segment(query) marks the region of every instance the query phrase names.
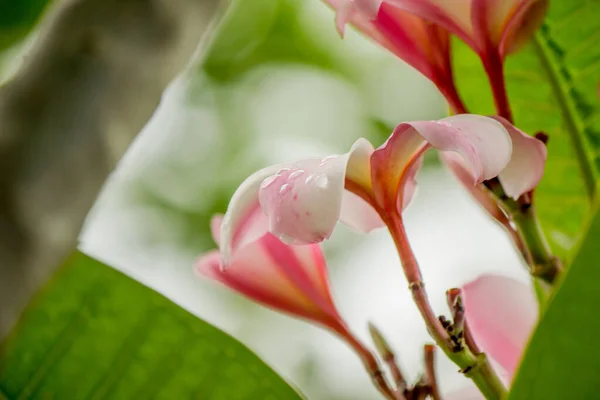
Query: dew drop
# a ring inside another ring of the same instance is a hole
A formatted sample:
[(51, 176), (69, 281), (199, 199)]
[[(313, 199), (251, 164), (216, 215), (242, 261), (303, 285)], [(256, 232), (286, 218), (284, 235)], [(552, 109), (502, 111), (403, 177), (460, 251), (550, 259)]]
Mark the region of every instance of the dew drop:
[(308, 176), (305, 181), (306, 184), (310, 184), (313, 180), (314, 178), (314, 174), (313, 176), (312, 174)]
[(304, 172), (304, 170), (300, 169), (298, 169), (291, 173), (288, 177), (288, 179), (292, 180), (297, 178), (301, 176)]
[(325, 189), (328, 187), (329, 181), (326, 175), (325, 174), (321, 174), (315, 178), (315, 185), (320, 189)]
[(280, 187), (279, 192), (279, 194), (283, 195), (285, 194), (291, 190), (291, 186), (288, 184), (284, 184)]
[(277, 175), (273, 175), (275, 176), (266, 177), (268, 178), (264, 179), (260, 186), (261, 189), (266, 189), (276, 181), (278, 177)]
[(279, 233), (277, 236), (280, 241), (287, 244), (294, 244), (295, 241), (293, 237), (284, 233)]
[(336, 157), (334, 156), (329, 156), (324, 158), (323, 158), (320, 163), (320, 166), (324, 166), (328, 163), (333, 159)]
[(279, 175), (281, 175), (287, 172), (291, 171), (291, 169), (289, 168), (282, 168), (277, 171), (278, 176)]

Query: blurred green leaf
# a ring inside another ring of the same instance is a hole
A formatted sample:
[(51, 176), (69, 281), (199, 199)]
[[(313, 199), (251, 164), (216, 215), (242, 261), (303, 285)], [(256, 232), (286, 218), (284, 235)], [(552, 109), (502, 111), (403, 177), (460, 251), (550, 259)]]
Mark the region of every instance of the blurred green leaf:
[[(542, 131), (550, 135), (548, 163), (545, 176), (536, 194), (536, 204), (549, 238), (556, 252), (563, 256), (574, 242), (582, 228), (596, 182), (596, 169), (599, 163), (600, 137), (600, 103), (598, 99), (598, 85), (600, 77), (600, 48), (597, 44), (600, 31), (600, 1), (571, 0), (567, 1), (552, 1), (546, 23), (530, 44), (519, 53), (508, 58), (506, 69), (507, 84), (516, 124), (531, 134)], [(484, 114), (494, 113), (491, 94), (479, 60), (466, 46), (456, 41), (456, 70), (459, 87), (471, 111)]]
[(10, 338), (4, 343), (0, 360), (0, 398), (13, 399), (156, 399), (183, 399), (198, 398), (215, 400), (256, 399), (300, 399), (299, 395), (256, 356), (234, 339), (190, 314), (157, 293), (124, 275), (80, 253), (76, 253), (31, 304)]
[(234, 0), (230, 6), (203, 65), (205, 72), (212, 78), (218, 81), (228, 81), (236, 79), (254, 67), (268, 63), (301, 63), (339, 72), (345, 66), (338, 62), (330, 48), (319, 40), (319, 35), (313, 34), (303, 26), (301, 19), (301, 9), (307, 5), (299, 0)]
[(514, 383), (509, 400), (597, 399), (600, 392), (600, 358), (598, 352), (598, 332), (600, 332), (600, 321), (597, 310), (600, 303), (600, 291), (598, 287), (600, 276), (598, 245), (600, 241), (600, 212), (596, 211), (594, 218), (577, 255), (564, 281), (557, 291), (534, 334)]
[(10, 46), (21, 39), (31, 30), (49, 1), (50, 0), (0, 0), (0, 51)]

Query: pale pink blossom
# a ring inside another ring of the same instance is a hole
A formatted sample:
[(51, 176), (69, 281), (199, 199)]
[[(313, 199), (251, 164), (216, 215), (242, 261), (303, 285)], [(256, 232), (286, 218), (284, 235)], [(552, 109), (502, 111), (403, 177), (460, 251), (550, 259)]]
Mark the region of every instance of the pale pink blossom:
[[(510, 195), (518, 196), (536, 185), (543, 170), (543, 160), (536, 157), (525, 157), (513, 166), (522, 170), (521, 174), (513, 173), (512, 156), (520, 154), (519, 146), (529, 145), (529, 141), (512, 140), (508, 129), (496, 119), (474, 115), (462, 114), (435, 121), (418, 121), (399, 124), (385, 144), (376, 150), (366, 139), (359, 139), (348, 153), (319, 159), (307, 159), (265, 168), (252, 175), (238, 188), (231, 201), (223, 222), (221, 250), (226, 264), (235, 249), (233, 233), (243, 221), (246, 210), (258, 201), (269, 219), (268, 230), (283, 241), (296, 244), (318, 243), (329, 237), (339, 220), (358, 230), (366, 232), (385, 225), (385, 218), (393, 213), (400, 214), (412, 199), (416, 186), (415, 176), (421, 164), (422, 156), (427, 149), (434, 148), (443, 153), (450, 152), (458, 154), (473, 186), (498, 175), (506, 186), (518, 190)], [(530, 173), (529, 169), (535, 169), (537, 173)]]
[[(517, 369), (530, 336), (538, 320), (538, 306), (532, 289), (522, 283), (511, 278), (495, 275), (485, 275), (461, 287), (461, 291), (466, 313), (466, 322), (476, 344), (490, 359), (499, 376), (509, 385)], [(475, 387), (471, 386), (447, 396), (449, 400), (474, 400), (485, 399)]]
[[(328, 0), (329, 3), (348, 16), (348, 20), (352, 21), (352, 14), (360, 13), (367, 21), (377, 21), (387, 6), (393, 6), (419, 16), (425, 20), (436, 24), (459, 37), (481, 55), (491, 52), (495, 52), (502, 58), (519, 47), (529, 39), (542, 22), (548, 6), (548, 0), (361, 0)], [(348, 9), (354, 10), (349, 13)]]
[[(221, 253), (217, 250), (210, 251), (199, 258), (196, 263), (196, 273), (212, 279), (257, 302), (274, 309), (297, 317), (304, 318), (325, 326), (341, 334), (347, 334), (347, 330), (333, 302), (329, 287), (326, 263), (319, 245), (315, 244), (304, 246), (292, 246), (285, 244), (266, 230), (266, 217), (256, 202), (244, 216), (243, 222), (238, 225), (234, 233), (232, 243), (235, 253), (224, 270)], [(211, 229), (216, 244), (221, 244), (221, 230), (222, 216), (216, 214), (211, 221)]]
[(436, 84), (440, 91), (457, 112), (462, 112), (463, 106), (454, 86), (450, 57), (450, 36), (447, 30), (399, 7), (388, 1), (354, 0), (325, 0), (336, 12), (336, 26), (340, 35), (344, 34), (345, 26), (349, 23), (407, 63)]

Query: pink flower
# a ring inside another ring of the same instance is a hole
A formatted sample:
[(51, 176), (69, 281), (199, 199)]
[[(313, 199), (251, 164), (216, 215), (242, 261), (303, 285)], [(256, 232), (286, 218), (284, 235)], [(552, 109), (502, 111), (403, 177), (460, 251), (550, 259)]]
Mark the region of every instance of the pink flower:
[(456, 90), (452, 76), (449, 45), (449, 33), (455, 34), (477, 52), (481, 59), (490, 81), (498, 114), (512, 121), (512, 113), (509, 106), (504, 82), (503, 61), (508, 54), (515, 51), (525, 43), (542, 24), (548, 5), (548, 0), (324, 0), (336, 10), (336, 24), (339, 31), (343, 32), (344, 25), (349, 22), (432, 80), (446, 98), (455, 113), (467, 113), (466, 109)]
[[(510, 135), (513, 145), (513, 150), (510, 162), (499, 177), (506, 194), (516, 200), (521, 194), (529, 192), (535, 188), (543, 176), (543, 168), (528, 168), (532, 165), (544, 165), (547, 157), (547, 149), (544, 143), (538, 139), (528, 135), (501, 117), (494, 116), (493, 118), (501, 123)], [(499, 211), (494, 200), (490, 199), (488, 193), (479, 186), (473, 186), (469, 176), (468, 167), (455, 155), (451, 153), (445, 153), (440, 157), (465, 186), (470, 190), (474, 198), (495, 217)]]
[[(297, 246), (286, 245), (266, 230), (266, 219), (257, 202), (244, 217), (244, 221), (238, 225), (233, 236), (232, 246), (237, 251), (228, 264), (226, 269), (222, 268), (221, 254), (218, 250), (211, 251), (199, 258), (196, 264), (196, 270), (199, 274), (217, 281), (237, 292), (257, 302), (274, 309), (321, 324), (343, 335), (348, 335), (347, 330), (333, 302), (329, 286), (325, 259), (319, 245)], [(222, 216), (216, 214), (211, 221), (211, 228), (215, 242), (220, 245)]]
[(450, 57), (450, 38), (447, 30), (439, 26), (406, 11), (389, 1), (339, 0), (325, 0), (336, 12), (336, 27), (343, 36), (346, 23), (350, 23), (366, 35), (390, 51), (417, 70), (437, 85), (441, 93), (445, 96), (456, 112), (462, 112), (463, 106), (454, 86)]
[(518, 157), (525, 142), (513, 139), (503, 124), (494, 119), (475, 115), (462, 114), (435, 121), (417, 121), (398, 125), (386, 143), (376, 150), (366, 139), (359, 139), (348, 153), (320, 159), (309, 159), (268, 167), (252, 175), (238, 188), (231, 201), (223, 223), (221, 249), (226, 263), (235, 250), (232, 234), (243, 221), (247, 209), (258, 200), (269, 219), (269, 231), (284, 241), (297, 244), (318, 243), (329, 237), (339, 220), (358, 230), (367, 232), (388, 223), (390, 218), (398, 217), (411, 200), (416, 187), (415, 176), (421, 164), (422, 156), (427, 149), (435, 148), (443, 153), (452, 152), (460, 155), (462, 164), (470, 177), (472, 186), (497, 176), (508, 189), (511, 196), (518, 196), (538, 184), (544, 162), (535, 157)]
[[(393, 6), (411, 13), (440, 26), (459, 37), (481, 55), (491, 52), (495, 52), (502, 58), (519, 47), (528, 40), (541, 24), (548, 6), (548, 0), (339, 0), (335, 1), (329, 0), (333, 3), (339, 3), (337, 10), (344, 15), (360, 14), (369, 21), (378, 21), (386, 7)], [(346, 10), (353, 9), (352, 13)]]
[[(464, 285), (461, 291), (466, 313), (465, 314), (466, 322), (474, 340), (479, 348), (491, 359), (500, 376), (510, 383), (517, 369), (528, 340), (537, 322), (538, 316), (538, 306), (533, 292), (525, 285), (513, 279), (496, 275), (485, 275)], [(447, 398), (451, 400), (476, 400), (484, 398), (474, 386), (452, 394)]]
[[(229, 246), (235, 253), (229, 258), (225, 269), (221, 252), (215, 250), (201, 256), (196, 263), (196, 270), (198, 274), (219, 282), (234, 291), (254, 301), (278, 311), (313, 322), (329, 329), (341, 337), (358, 355), (380, 391), (389, 399), (394, 396), (381, 374), (377, 360), (373, 355), (350, 331), (338, 312), (332, 299), (325, 260), (320, 247), (316, 244), (301, 246), (287, 245), (267, 231), (267, 219), (256, 200), (253, 204), (249, 204), (230, 237)], [(222, 227), (222, 216), (214, 216), (211, 222), (211, 228), (214, 240), (222, 246), (222, 231), (227, 231), (226, 227)]]

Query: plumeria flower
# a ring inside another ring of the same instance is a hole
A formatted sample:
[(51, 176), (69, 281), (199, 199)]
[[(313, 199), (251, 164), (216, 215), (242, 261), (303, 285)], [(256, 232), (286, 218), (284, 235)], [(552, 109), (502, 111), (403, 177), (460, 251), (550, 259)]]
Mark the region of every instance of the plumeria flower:
[[(519, 364), (529, 338), (538, 320), (538, 308), (536, 299), (531, 289), (522, 283), (510, 278), (497, 275), (485, 275), (461, 287), (461, 295), (464, 304), (466, 321), (469, 330), (476, 344), (491, 360), (500, 377), (504, 378), (506, 384), (510, 384)], [(479, 400), (485, 397), (473, 386), (447, 396), (448, 400)]]
[[(337, 310), (332, 299), (325, 258), (319, 245), (293, 246), (285, 244), (276, 237), (267, 231), (267, 219), (257, 201), (246, 210), (241, 222), (236, 227), (231, 238), (230, 247), (235, 250), (235, 254), (229, 261), (226, 269), (222, 268), (222, 254), (217, 250), (211, 251), (197, 259), (195, 270), (198, 274), (219, 282), (234, 291), (256, 302), (281, 312), (313, 322), (330, 330), (344, 339), (359, 356), (377, 386), (388, 399), (394, 396), (382, 377), (377, 360), (371, 353), (350, 331)], [(218, 215), (211, 220), (211, 232), (216, 243), (222, 246), (222, 216)]]
[(359, 139), (348, 153), (319, 159), (309, 159), (268, 167), (254, 174), (244, 181), (233, 196), (223, 222), (221, 248), (226, 265), (235, 251), (234, 233), (243, 223), (248, 209), (258, 201), (269, 220), (268, 230), (287, 243), (301, 244), (318, 243), (330, 236), (338, 220), (358, 230), (367, 232), (378, 227), (398, 222), (403, 209), (410, 203), (416, 188), (415, 176), (421, 165), (422, 156), (428, 149), (435, 148), (443, 154), (455, 152), (471, 179), (472, 186), (497, 176), (510, 196), (516, 197), (536, 186), (543, 170), (543, 159), (519, 156), (531, 142), (513, 138), (503, 123), (490, 117), (462, 114), (435, 121), (418, 121), (399, 124), (384, 145), (376, 149), (365, 139)]
[(324, 0), (336, 10), (336, 23), (338, 31), (342, 32), (345, 24), (350, 23), (410, 64), (435, 83), (456, 113), (467, 112), (453, 83), (449, 52), (449, 33), (455, 34), (477, 52), (489, 77), (499, 115), (512, 119), (504, 82), (503, 61), (507, 55), (521, 47), (542, 24), (548, 5), (548, 0)]
[(409, 12), (438, 25), (455, 34), (482, 56), (488, 53), (493, 52), (503, 58), (526, 42), (542, 23), (548, 6), (548, 0), (327, 0), (334, 3), (339, 14), (338, 19), (342, 21), (351, 20), (354, 14), (359, 14), (368, 21), (380, 22), (380, 18), (385, 18), (387, 8), (392, 6)]
[(381, 45), (417, 70), (435, 84), (456, 112), (463, 112), (464, 108), (454, 85), (450, 57), (450, 38), (447, 30), (420, 17), (398, 7), (390, 2), (356, 0), (352, 1), (344, 0), (325, 0), (336, 12), (336, 26), (339, 33), (343, 36), (346, 24), (350, 23), (366, 35)]

